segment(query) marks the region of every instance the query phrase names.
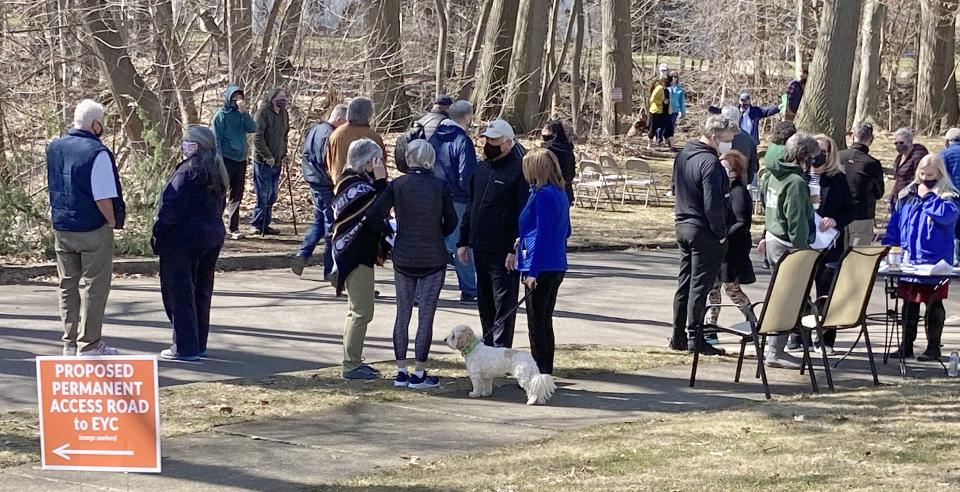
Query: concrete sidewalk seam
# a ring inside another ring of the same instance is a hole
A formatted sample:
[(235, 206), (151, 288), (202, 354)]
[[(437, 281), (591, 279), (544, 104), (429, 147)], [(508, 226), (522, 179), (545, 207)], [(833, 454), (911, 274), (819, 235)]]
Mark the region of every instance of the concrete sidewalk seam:
[(323, 451), (352, 455), (362, 457), (369, 457), (369, 455), (364, 453), (336, 448), (332, 448), (314, 445), (300, 443), (292, 441), (271, 438), (246, 434), (238, 432), (223, 430), (215, 427), (210, 430), (215, 433), (249, 439), (255, 441), (260, 441), (309, 449)]
[[(41, 480), (48, 482), (59, 484), (64, 484), (81, 487), (90, 487), (98, 490), (113, 491), (121, 491), (124, 489), (119, 489), (92, 484), (88, 483), (57, 479), (49, 476), (33, 475), (28, 475), (15, 472), (15, 468), (7, 468), (9, 469), (0, 470), (0, 477), (4, 474), (14, 477), (31, 480)], [(39, 463), (34, 463), (34, 468), (39, 469), (40, 467)]]
[[(521, 423), (514, 423), (501, 420), (470, 415), (434, 409), (415, 406), (409, 406), (393, 403), (383, 403), (383, 405), (404, 410), (423, 412), (454, 417), (462, 419), (495, 424), (500, 425), (507, 425), (517, 427), (537, 429), (556, 432), (558, 429), (550, 427)], [(435, 396), (427, 396), (424, 401), (440, 398)], [(502, 403), (509, 403), (507, 402), (499, 402)]]

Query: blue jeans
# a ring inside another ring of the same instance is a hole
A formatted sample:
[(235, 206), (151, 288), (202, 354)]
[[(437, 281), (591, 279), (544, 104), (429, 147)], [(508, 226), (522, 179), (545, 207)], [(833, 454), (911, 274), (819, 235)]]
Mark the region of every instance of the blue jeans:
[(333, 261), (332, 257), (331, 236), (327, 234), (328, 231), (332, 233), (331, 227), (333, 222), (332, 209), (327, 204), (332, 202), (333, 196), (332, 190), (311, 187), (311, 197), (315, 214), (315, 221), (310, 226), (305, 235), (298, 255), (307, 258), (312, 257), (316, 247), (322, 239), (326, 238), (323, 262), (325, 276), (329, 275), (332, 269)]
[(460, 226), (464, 214), (468, 205), (465, 203), (454, 202), (454, 206), (458, 219), (458, 225), (454, 232), (445, 238), (445, 244), (447, 249), (451, 256), (451, 263), (455, 269), (461, 293), (467, 296), (476, 297), (477, 293), (477, 287), (476, 272), (474, 263), (461, 264), (456, 256), (457, 245), (460, 235)]
[(253, 174), (256, 199), (256, 205), (252, 216), (251, 225), (261, 230), (266, 229), (270, 225), (272, 218), (272, 208), (277, 198), (281, 168), (279, 164), (272, 166), (254, 160), (253, 167)]

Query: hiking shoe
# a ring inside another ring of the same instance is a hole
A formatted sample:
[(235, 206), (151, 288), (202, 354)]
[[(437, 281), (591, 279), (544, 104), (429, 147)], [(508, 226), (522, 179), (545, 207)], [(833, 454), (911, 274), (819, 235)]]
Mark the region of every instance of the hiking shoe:
[[(725, 351), (721, 348), (716, 347), (712, 345), (706, 340), (704, 340), (700, 348), (700, 354), (708, 356), (718, 356), (725, 355)], [(687, 351), (692, 353), (696, 351), (696, 340), (689, 340), (688, 343)]]
[(464, 305), (477, 305), (477, 298), (475, 295), (461, 294), (459, 304)]
[(291, 267), (292, 273), (297, 276), (302, 276), (307, 260), (307, 258), (301, 255), (297, 255), (293, 260)]
[(409, 380), (408, 387), (412, 389), (427, 389), (439, 387), (439, 378), (435, 376), (429, 376), (425, 370), (423, 376), (419, 377), (415, 374), (409, 375)]
[(191, 356), (179, 354), (176, 350), (176, 346), (175, 345), (170, 348), (161, 351), (159, 357), (165, 360), (190, 361), (196, 361), (200, 360), (200, 357), (196, 355)]
[(369, 366), (361, 365), (352, 370), (348, 371), (342, 372), (342, 378), (349, 380), (371, 380), (378, 379), (378, 374), (371, 371)]
[(705, 339), (706, 343), (715, 346), (719, 344), (719, 340), (717, 334), (715, 333), (710, 333), (705, 335)]
[(281, 231), (275, 228), (267, 226), (263, 231), (265, 235), (281, 235)]
[(409, 383), (409, 376), (407, 372), (402, 372), (398, 371), (394, 383), (394, 387), (407, 387)]
[(784, 358), (772, 357), (768, 357), (765, 361), (766, 367), (797, 370), (800, 368), (800, 365), (794, 362)]
[(102, 340), (98, 344), (91, 349), (86, 350), (77, 354), (79, 356), (106, 356), (119, 355), (119, 351), (117, 349), (107, 346)]
[(923, 362), (936, 361), (940, 361), (941, 357), (941, 353), (939, 348), (927, 348), (923, 353), (917, 356), (917, 361)]
[(229, 235), (230, 239), (235, 240), (240, 240), (245, 239), (245, 235), (242, 233), (238, 231), (233, 231), (229, 233)]
[(674, 338), (668, 338), (668, 345), (671, 350), (684, 352), (688, 351), (688, 341), (686, 337), (680, 338)]

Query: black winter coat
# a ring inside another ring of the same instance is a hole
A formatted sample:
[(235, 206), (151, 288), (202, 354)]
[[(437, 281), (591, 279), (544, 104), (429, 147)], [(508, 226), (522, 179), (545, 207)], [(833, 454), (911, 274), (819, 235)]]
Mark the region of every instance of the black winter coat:
[[(827, 251), (823, 264), (839, 261), (845, 249), (845, 228), (853, 221), (854, 203), (845, 175), (839, 172), (832, 176), (824, 174), (820, 175), (820, 204), (816, 212), (820, 217), (833, 219), (837, 223), (836, 227), (840, 233), (833, 248)], [(806, 176), (809, 182), (809, 175)]]
[(493, 253), (513, 253), (516, 239), (518, 238), (519, 216), (526, 204), (529, 196), (529, 184), (525, 181), (522, 170), (523, 148), (516, 143), (509, 153), (494, 161), (484, 160), (479, 163), (471, 177), (469, 188), (469, 203), (462, 219), (458, 247), (468, 246), (477, 251)]
[(443, 269), (449, 261), (449, 256), (443, 239), (452, 233), (457, 225), (457, 216), (446, 181), (421, 168), (410, 168), (408, 173), (390, 182), (373, 207), (367, 212), (368, 220), (379, 222), (388, 216), (391, 208), (395, 209), (397, 221), (397, 232), (392, 253), (393, 264), (400, 270), (420, 270)]
[(869, 154), (869, 148), (861, 143), (853, 143), (849, 149), (844, 150), (839, 153), (840, 164), (845, 173), (849, 189), (852, 195), (853, 213), (853, 220), (862, 220), (875, 218), (876, 201), (884, 195), (884, 182), (882, 164)]
[(753, 246), (750, 230), (752, 222), (753, 201), (749, 191), (742, 181), (738, 179), (731, 182), (729, 195), (730, 211), (730, 224), (727, 237), (727, 247), (721, 268), (719, 278), (721, 282), (736, 282), (742, 285), (755, 283), (756, 279), (750, 255)]
[(675, 160), (673, 171), (673, 184), (676, 197), (675, 206), (676, 222), (693, 224), (708, 230), (720, 241), (728, 235), (729, 204), (726, 199), (729, 188), (729, 180), (714, 148), (699, 141), (693, 140), (688, 142)]

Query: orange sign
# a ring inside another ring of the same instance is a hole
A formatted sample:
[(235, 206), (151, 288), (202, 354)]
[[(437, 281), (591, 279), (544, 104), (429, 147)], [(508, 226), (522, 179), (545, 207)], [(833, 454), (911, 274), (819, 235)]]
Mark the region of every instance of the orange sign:
[(36, 357), (42, 464), (43, 469), (100, 471), (161, 472), (160, 455), (157, 363), (156, 356), (97, 356), (93, 357)]

